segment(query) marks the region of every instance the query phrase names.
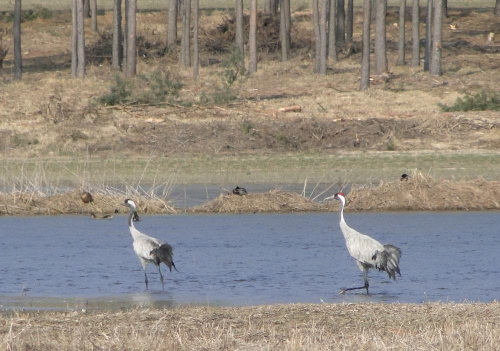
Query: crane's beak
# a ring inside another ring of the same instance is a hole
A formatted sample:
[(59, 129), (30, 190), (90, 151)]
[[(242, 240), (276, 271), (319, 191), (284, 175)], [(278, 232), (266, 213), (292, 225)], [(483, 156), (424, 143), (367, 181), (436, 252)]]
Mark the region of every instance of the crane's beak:
[(335, 198), (336, 195), (332, 195), (332, 196), (325, 198), (324, 201), (333, 200), (331, 199), (336, 199), (336, 196)]

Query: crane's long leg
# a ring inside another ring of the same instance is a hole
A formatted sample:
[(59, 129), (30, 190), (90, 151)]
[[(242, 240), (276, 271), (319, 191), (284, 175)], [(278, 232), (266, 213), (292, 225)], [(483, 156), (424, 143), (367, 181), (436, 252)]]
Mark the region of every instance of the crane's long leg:
[(148, 291), (148, 280), (146, 270), (144, 270), (145, 278), (146, 291), (147, 289)]
[(164, 278), (162, 274), (160, 265), (158, 265), (159, 272), (162, 285), (164, 291)]
[(362, 289), (366, 289), (366, 292), (368, 296), (369, 294), (369, 289), (368, 291), (369, 285), (369, 284), (367, 272), (369, 270), (365, 269), (364, 268), (363, 273), (364, 286), (351, 288), (342, 289), (340, 292), (340, 294), (345, 294), (346, 291)]

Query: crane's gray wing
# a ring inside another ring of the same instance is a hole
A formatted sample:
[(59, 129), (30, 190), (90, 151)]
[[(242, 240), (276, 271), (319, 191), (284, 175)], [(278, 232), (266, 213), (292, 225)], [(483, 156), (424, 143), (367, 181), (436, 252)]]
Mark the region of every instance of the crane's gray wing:
[(133, 247), (135, 252), (139, 257), (149, 261), (153, 261), (153, 257), (151, 255), (151, 251), (159, 247), (161, 243), (157, 239), (153, 238), (144, 235), (133, 241)]
[(346, 245), (350, 255), (358, 261), (369, 266), (374, 266), (375, 264), (373, 257), (378, 251), (384, 251), (384, 246), (374, 239), (366, 235), (360, 233), (350, 227), (346, 227)]
[(151, 250), (150, 254), (155, 264), (158, 265), (162, 262), (166, 264), (170, 271), (172, 271), (172, 267), (173, 267), (177, 270), (173, 261), (173, 251), (172, 246), (167, 243), (165, 243), (158, 247)]
[(402, 254), (402, 250), (390, 244), (386, 244), (383, 251), (378, 251), (374, 254), (372, 258), (375, 263), (374, 266), (380, 271), (386, 271), (391, 279), (396, 280), (396, 272), (401, 276), (399, 265), (399, 261)]

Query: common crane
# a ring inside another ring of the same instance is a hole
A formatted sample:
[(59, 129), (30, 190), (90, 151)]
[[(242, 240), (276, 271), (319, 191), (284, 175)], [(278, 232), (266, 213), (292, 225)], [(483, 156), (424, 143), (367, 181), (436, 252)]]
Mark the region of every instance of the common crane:
[(348, 290), (366, 289), (366, 293), (369, 294), (368, 269), (375, 268), (381, 271), (385, 271), (391, 279), (396, 280), (396, 273), (400, 274), (399, 262), (402, 252), (399, 248), (390, 244), (383, 245), (374, 239), (366, 235), (362, 234), (348, 226), (344, 219), (343, 213), (346, 202), (345, 196), (341, 191), (332, 196), (325, 199), (326, 200), (333, 198), (340, 201), (341, 205), (339, 213), (340, 219), (340, 228), (345, 239), (347, 248), (351, 256), (355, 259), (358, 266), (363, 273), (364, 285), (360, 287), (348, 288), (341, 290), (340, 293), (343, 294)]
[(134, 218), (137, 214), (136, 209), (136, 205), (134, 201), (130, 199), (126, 199), (123, 204), (130, 209), (130, 214), (128, 218), (128, 226), (133, 239), (133, 248), (141, 263), (144, 270), (146, 289), (148, 289), (148, 280), (146, 270), (147, 265), (151, 263), (155, 264), (158, 268), (162, 285), (164, 290), (164, 279), (161, 270), (160, 265), (162, 262), (166, 264), (170, 271), (172, 271), (172, 266), (177, 272), (177, 270), (172, 258), (173, 254), (172, 246), (167, 243), (163, 243), (157, 239), (149, 236), (137, 230), (134, 225)]

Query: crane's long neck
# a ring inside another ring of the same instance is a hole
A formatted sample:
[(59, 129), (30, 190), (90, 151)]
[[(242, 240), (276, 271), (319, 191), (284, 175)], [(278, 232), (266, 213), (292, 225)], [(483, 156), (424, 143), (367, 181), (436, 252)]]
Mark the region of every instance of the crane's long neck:
[(345, 223), (344, 217), (343, 212), (344, 214), (345, 200), (341, 199), (341, 204), (339, 214), (339, 218), (340, 222), (344, 222)]
[(134, 212), (135, 211), (131, 210), (128, 218), (128, 224), (129, 228), (134, 229), (135, 229), (135, 227), (133, 223)]
[(140, 232), (136, 229), (133, 222), (133, 218), (135, 213), (135, 211), (131, 210), (131, 211), (128, 218), (128, 224), (131, 235), (132, 236), (134, 240), (138, 237), (140, 236)]

